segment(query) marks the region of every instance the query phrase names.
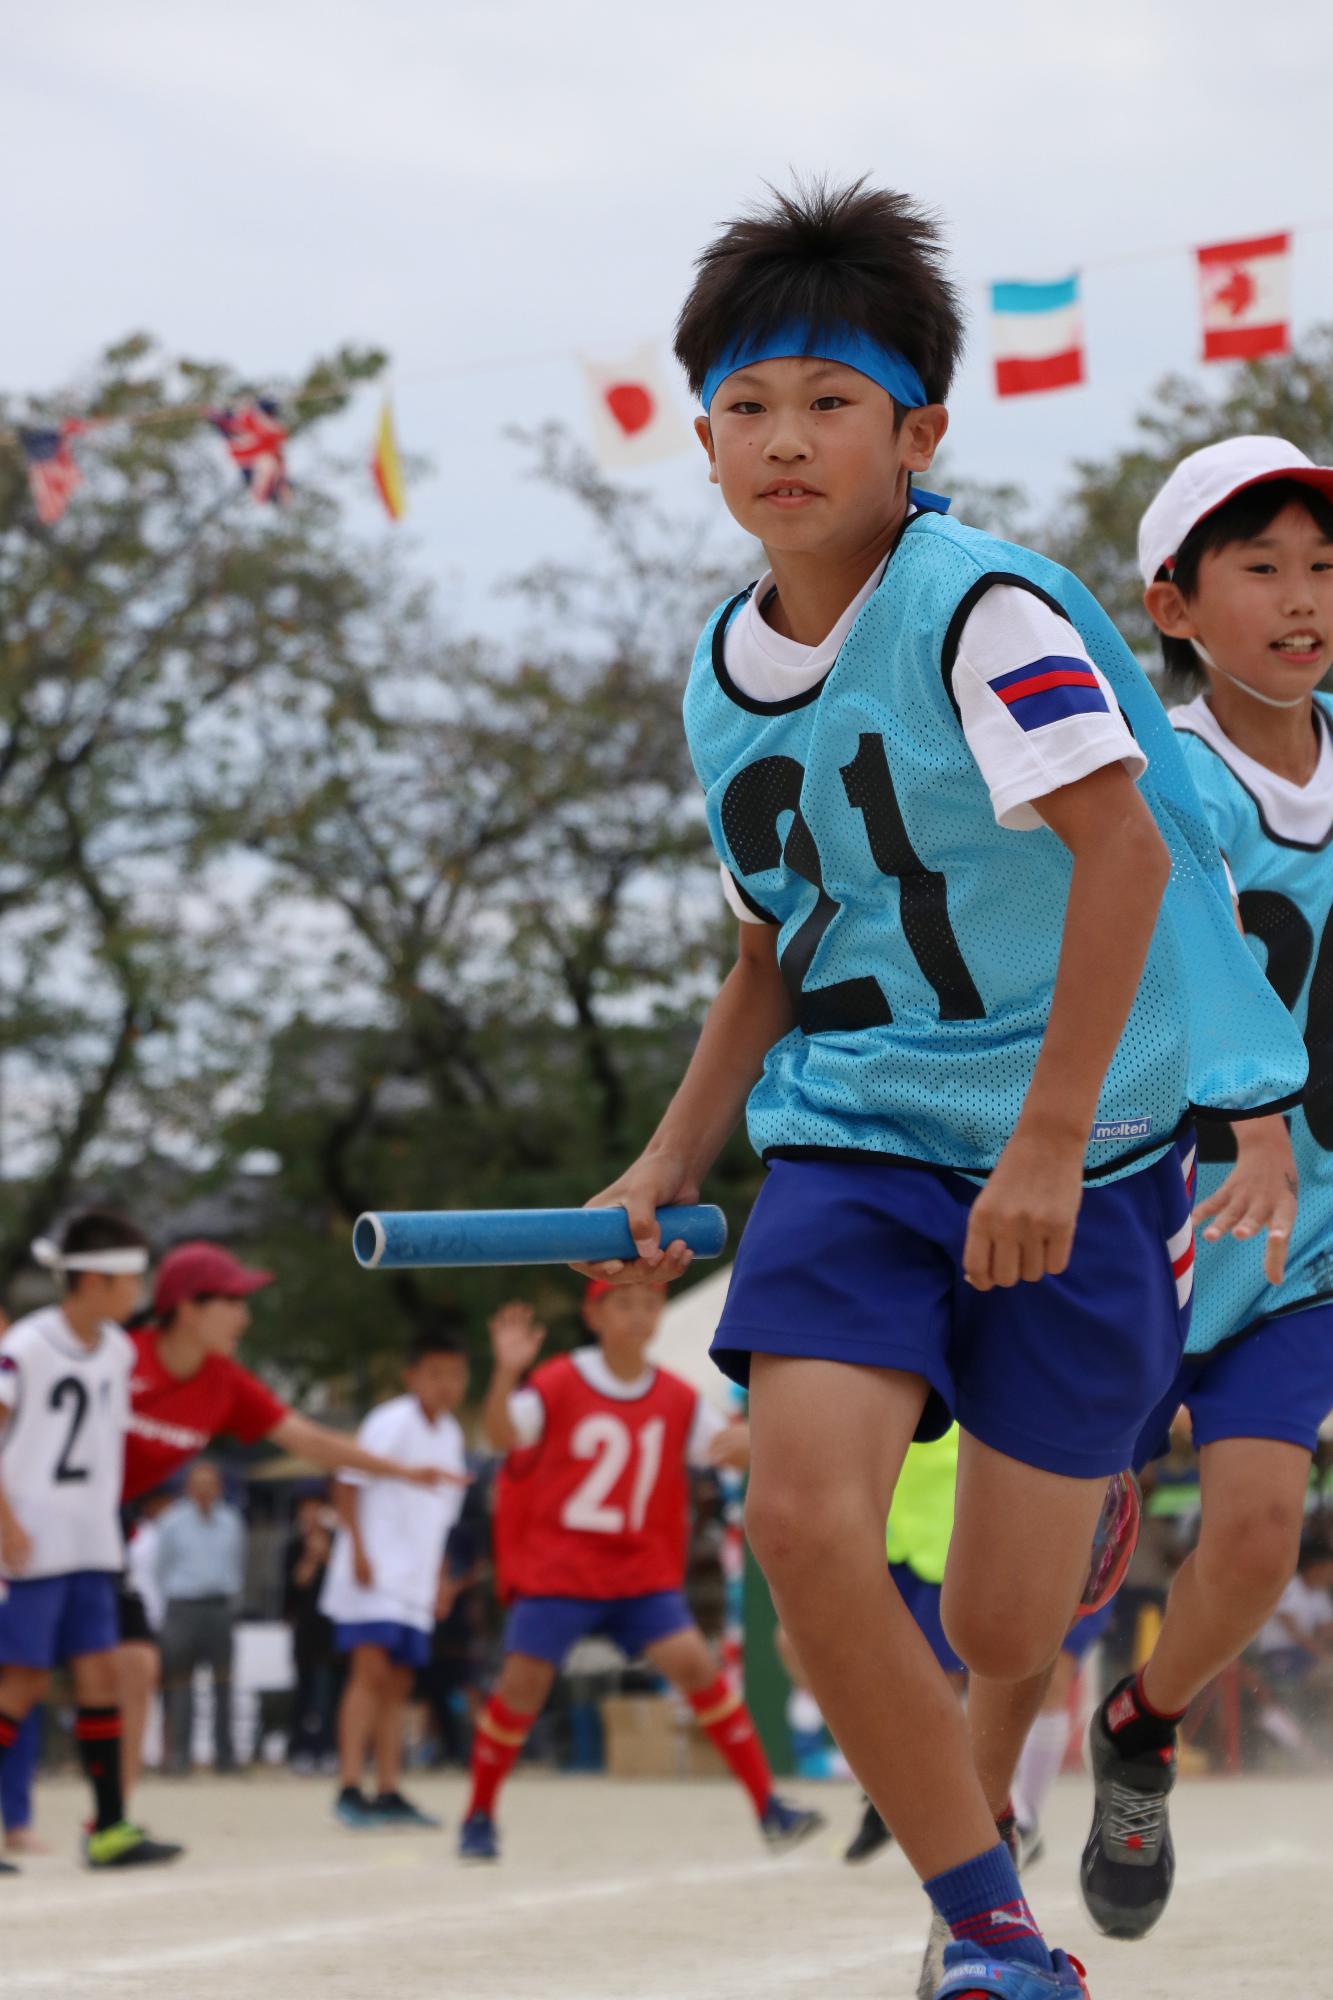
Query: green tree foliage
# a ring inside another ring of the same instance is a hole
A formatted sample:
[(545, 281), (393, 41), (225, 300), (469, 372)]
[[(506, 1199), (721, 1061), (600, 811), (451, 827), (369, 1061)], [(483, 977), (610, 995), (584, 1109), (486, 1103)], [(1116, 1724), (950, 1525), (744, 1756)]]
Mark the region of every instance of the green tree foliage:
[[(280, 519), (249, 504), (217, 438), (195, 418), (118, 422), (167, 405), (215, 405), (246, 393), (224, 367), (170, 360), (142, 337), (107, 352), (89, 380), (48, 411), (0, 405), (0, 424), (58, 418), (71, 403), (106, 420), (82, 454), (87, 484), (54, 530), (37, 521), (16, 447), (0, 449), (0, 1030), (8, 1180), (0, 1221), (0, 1279), (13, 1274), (34, 1228), (49, 1221), (92, 1161), (133, 1160), (152, 1144), (196, 1141), (236, 1060), (255, 1000), (227, 979), (241, 946), (234, 906), (210, 872), (220, 856), (206, 800), (238, 715), (315, 681), (337, 684), (365, 645), (364, 623), (387, 610), (385, 584), (339, 544), (338, 508), (315, 487), (302, 487)], [(312, 371), (299, 388), (295, 431), (315, 426), (346, 401), (345, 384), (376, 374), (382, 357), (345, 351)]]
[[(611, 1178), (646, 1137), (689, 1054), (704, 1001), (734, 948), (679, 723), (680, 696), (701, 619), (756, 563), (728, 537), (722, 514), (674, 519), (638, 490), (606, 480), (558, 428), (514, 439), (532, 469), (584, 515), (588, 555), (580, 565), (536, 564), (512, 584), (526, 637), (504, 647), (443, 633), (428, 592), (348, 534), (334, 472), (298, 445), (293, 505), (282, 512), (250, 504), (217, 439), (195, 418), (106, 426), (82, 453), (89, 483), (54, 531), (36, 522), (17, 453), (0, 449), (0, 1135), (0, 1283), (13, 1277), (33, 1232), (88, 1191), (137, 1203), (158, 1234), (219, 1233), (275, 1265), (281, 1284), (259, 1300), (254, 1345), (299, 1385), (339, 1376), (368, 1398), (415, 1325), (449, 1315), (480, 1344), (485, 1312), (518, 1286), (569, 1334), (576, 1286), (565, 1272), (361, 1276), (350, 1259), (350, 1223), (362, 1207), (576, 1205)], [(1321, 330), (1291, 356), (1197, 382), (1164, 381), (1122, 452), (1083, 463), (1055, 518), (1034, 523), (1020, 491), (950, 480), (959, 516), (1043, 546), (1082, 575), (1146, 653), (1134, 544), (1140, 510), (1182, 452), (1235, 431), (1280, 432), (1326, 463), (1333, 457), (1333, 330)], [(237, 399), (247, 388), (224, 367), (173, 360), (140, 338), (110, 351), (77, 394), (41, 413), (0, 404), (3, 424), (77, 407), (110, 417)], [(344, 351), (298, 383), (296, 432), (317, 428), (381, 357)], [(757, 1165), (738, 1136), (710, 1185), (739, 1225), (756, 1187)]]

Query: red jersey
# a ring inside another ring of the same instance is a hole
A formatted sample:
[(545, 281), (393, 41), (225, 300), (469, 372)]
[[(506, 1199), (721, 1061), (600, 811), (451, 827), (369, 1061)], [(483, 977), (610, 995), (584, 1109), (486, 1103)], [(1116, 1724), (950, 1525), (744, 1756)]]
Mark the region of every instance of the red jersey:
[(158, 1355), (156, 1330), (148, 1326), (130, 1334), (136, 1351), (130, 1387), (131, 1410), (126, 1441), (123, 1498), (128, 1501), (157, 1487), (222, 1433), (247, 1444), (268, 1435), (288, 1414), (287, 1406), (239, 1363), (221, 1356), (209, 1356), (198, 1373), (183, 1381), (167, 1373)]
[(539, 1367), (526, 1386), (541, 1398), (544, 1428), (537, 1443), (509, 1455), (497, 1498), (497, 1549), (501, 1583), (519, 1596), (564, 1596), (605, 1600), (680, 1589), (684, 1581), (689, 1521), (688, 1447), (698, 1404), (697, 1392), (678, 1377), (655, 1369), (643, 1393), (627, 1398), (608, 1394), (587, 1379), (573, 1356), (561, 1356)]

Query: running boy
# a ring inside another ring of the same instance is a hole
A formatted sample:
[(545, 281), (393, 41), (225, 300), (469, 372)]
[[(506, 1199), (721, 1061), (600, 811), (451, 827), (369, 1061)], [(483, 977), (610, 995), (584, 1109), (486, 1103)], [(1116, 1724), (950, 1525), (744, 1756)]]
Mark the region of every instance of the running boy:
[[(404, 1714), (417, 1670), (430, 1660), (433, 1631), (447, 1577), (443, 1567), (447, 1538), (462, 1509), (467, 1454), (455, 1412), (467, 1391), (467, 1360), (453, 1336), (441, 1332), (420, 1335), (403, 1370), (405, 1393), (371, 1410), (357, 1437), (364, 1451), (415, 1468), (437, 1468), (454, 1480), (425, 1496), (398, 1481), (343, 1471), (334, 1489), (339, 1525), (319, 1604), (334, 1624), (337, 1648), (351, 1660), (338, 1717), (341, 1789), (333, 1807), (336, 1819), (354, 1829), (390, 1826), (437, 1827), (441, 1823), (412, 1804), (400, 1791)], [(378, 1794), (370, 1800), (361, 1789), (365, 1765), (373, 1746)]]
[(120, 1759), (121, 1718), (113, 1659), (118, 1639), (117, 1582), (124, 1558), (119, 1512), (132, 1347), (119, 1324), (136, 1305), (149, 1259), (146, 1240), (134, 1226), (116, 1216), (91, 1211), (70, 1221), (60, 1248), (41, 1242), (35, 1254), (64, 1281), (62, 1301), (21, 1318), (0, 1340), (0, 1576), (0, 1748), (0, 1769), (32, 1707), (44, 1698), (52, 1668), (68, 1665), (76, 1699), (75, 1739), (95, 1804), (84, 1852), (88, 1866), (101, 1869), (170, 1861), (181, 1848), (152, 1840), (125, 1818)]
[(645, 1358), (665, 1301), (662, 1290), (615, 1291), (596, 1281), (587, 1287), (582, 1314), (598, 1345), (547, 1361), (521, 1389), (518, 1383), (537, 1358), (545, 1333), (524, 1305), (509, 1306), (490, 1322), (495, 1364), (483, 1411), (484, 1434), (495, 1449), (506, 1452), (511, 1518), (501, 1524), (504, 1577), (512, 1596), (500, 1681), (477, 1722), (472, 1761), (472, 1794), (460, 1837), (460, 1856), (467, 1861), (498, 1861), (495, 1801), (569, 1651), (580, 1638), (603, 1632), (631, 1657), (641, 1656), (685, 1695), (697, 1719), (752, 1800), (764, 1836), (773, 1846), (788, 1846), (822, 1826), (821, 1815), (790, 1806), (775, 1794), (769, 1767), (748, 1711), (718, 1667), (683, 1595), (690, 1505), (686, 1466), (744, 1462), (744, 1427), (727, 1425), (690, 1386)]
[[(1138, 1463), (1161, 1454), (1175, 1409), (1187, 1405), (1200, 1458), (1202, 1521), (1199, 1543), (1175, 1577), (1160, 1638), (1141, 1673), (1114, 1688), (1095, 1719), (1091, 1738), (1097, 1802), (1081, 1875), (1092, 1920), (1115, 1937), (1141, 1937), (1164, 1911), (1175, 1872), (1166, 1801), (1175, 1777), (1176, 1728), (1191, 1699), (1254, 1638), (1278, 1601), (1297, 1561), (1311, 1458), (1321, 1423), (1333, 1406), (1333, 716), (1333, 702), (1314, 691), (1333, 663), (1333, 474), (1279, 438), (1246, 437), (1211, 445), (1182, 460), (1144, 515), (1138, 542), (1146, 605), (1159, 629), (1169, 679), (1195, 697), (1172, 713), (1179, 741), (1235, 883), (1241, 925), (1262, 947), (1269, 978), (1307, 1039), (1312, 1074), (1299, 1110), (1250, 1128), (1239, 1165), (1226, 1126), (1202, 1136), (1199, 1215), (1206, 1220), (1187, 1358), (1141, 1436)], [(1255, 1219), (1277, 1201), (1294, 1210), (1297, 1172), (1302, 1196), (1288, 1245), (1259, 1242)]]
[(704, 410), (696, 429), (731, 513), (764, 544), (768, 571), (709, 620), (689, 676), (684, 722), (731, 895), (751, 918), (682, 1085), (642, 1158), (597, 1200), (625, 1205), (640, 1258), (597, 1274), (660, 1281), (682, 1270), (687, 1252), (658, 1242), (655, 1205), (692, 1198), (748, 1097), (750, 1137), (770, 1169), (740, 1248), (713, 1354), (751, 1393), (750, 1536), (822, 1711), (953, 1934), (939, 1996), (1074, 1996), (1084, 1991), (1078, 1968), (1040, 1936), (972, 1764), (963, 1713), (883, 1568), (883, 1525), (906, 1446), (960, 1419), (958, 1511), (942, 1598), (945, 1630), (974, 1676), (1017, 1682), (1050, 1664), (1072, 1619), (1108, 1477), (1127, 1463), (1145, 1414), (1173, 1380), (1185, 1334), (1176, 1270), (1192, 1243), (1179, 1140), (1193, 1108), (1258, 1111), (1294, 1098), (1306, 1068), (1298, 1039), (1236, 933), (1214, 846), (1161, 708), (1110, 622), (1076, 580), (1042, 557), (947, 520), (941, 500), (913, 488), (941, 440), (962, 324), (933, 223), (910, 200), (863, 186), (791, 196), (731, 225), (703, 252), (675, 345)]

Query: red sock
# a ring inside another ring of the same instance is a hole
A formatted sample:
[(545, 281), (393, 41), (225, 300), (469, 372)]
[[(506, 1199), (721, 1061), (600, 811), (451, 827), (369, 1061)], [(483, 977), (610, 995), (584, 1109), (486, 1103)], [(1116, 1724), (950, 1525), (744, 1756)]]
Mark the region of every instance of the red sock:
[(512, 1769), (536, 1716), (511, 1710), (497, 1695), (492, 1695), (479, 1717), (475, 1730), (471, 1764), (472, 1792), (467, 1816), (477, 1812), (491, 1814), (501, 1785)]
[(749, 1712), (739, 1695), (732, 1690), (724, 1676), (719, 1675), (715, 1682), (702, 1692), (688, 1695), (690, 1705), (700, 1725), (723, 1757), (732, 1773), (748, 1792), (758, 1813), (762, 1814), (773, 1793), (772, 1773)]

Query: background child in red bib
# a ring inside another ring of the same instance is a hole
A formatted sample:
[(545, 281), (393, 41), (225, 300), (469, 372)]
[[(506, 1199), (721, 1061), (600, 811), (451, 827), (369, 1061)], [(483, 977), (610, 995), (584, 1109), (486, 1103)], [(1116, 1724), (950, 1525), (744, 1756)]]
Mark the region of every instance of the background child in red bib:
[(507, 1453), (496, 1529), (504, 1589), (512, 1599), (500, 1680), (478, 1723), (472, 1761), (473, 1792), (459, 1840), (464, 1860), (498, 1860), (494, 1801), (572, 1646), (594, 1632), (608, 1636), (631, 1658), (643, 1656), (685, 1695), (700, 1722), (752, 1799), (764, 1836), (773, 1845), (787, 1845), (818, 1828), (822, 1817), (779, 1800), (749, 1712), (720, 1671), (682, 1593), (689, 1524), (688, 1466), (743, 1462), (747, 1444), (743, 1426), (729, 1426), (686, 1382), (648, 1363), (646, 1355), (665, 1301), (662, 1289), (617, 1290), (593, 1281), (585, 1290), (584, 1318), (598, 1345), (547, 1361), (520, 1387), (546, 1336), (526, 1306), (510, 1305), (490, 1322), (495, 1365), (483, 1412), (484, 1433), (493, 1447)]

